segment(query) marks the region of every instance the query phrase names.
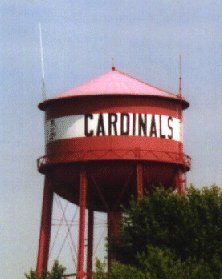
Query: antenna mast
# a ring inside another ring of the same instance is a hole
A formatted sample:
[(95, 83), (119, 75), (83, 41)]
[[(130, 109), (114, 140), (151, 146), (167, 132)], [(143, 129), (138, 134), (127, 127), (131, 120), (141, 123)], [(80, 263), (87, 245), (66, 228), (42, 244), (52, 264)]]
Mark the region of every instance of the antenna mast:
[(182, 58), (180, 54), (179, 57), (179, 85), (178, 96), (181, 97), (182, 97)]
[(39, 23), (39, 35), (40, 49), (41, 65), (42, 79), (41, 90), (43, 101), (46, 99), (46, 94), (45, 79), (44, 62), (43, 49), (42, 36), (41, 23)]

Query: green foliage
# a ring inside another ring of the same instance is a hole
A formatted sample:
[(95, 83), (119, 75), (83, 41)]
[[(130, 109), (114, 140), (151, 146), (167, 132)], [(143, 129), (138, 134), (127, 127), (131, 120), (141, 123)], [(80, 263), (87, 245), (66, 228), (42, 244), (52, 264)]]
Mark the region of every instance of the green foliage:
[(36, 271), (31, 270), (29, 274), (25, 274), (25, 277), (28, 279), (62, 279), (66, 268), (59, 264), (60, 263), (56, 260), (53, 265), (51, 271), (46, 273), (47, 274), (42, 274), (40, 277), (36, 272)]
[(60, 279), (63, 277), (61, 276), (65, 274), (64, 273), (66, 269), (67, 268), (65, 268), (61, 265), (60, 265), (58, 261), (55, 261), (50, 273), (48, 275), (47, 279)]
[(184, 267), (180, 260), (176, 257), (174, 253), (168, 249), (161, 249), (157, 247), (149, 246), (148, 245), (146, 252), (141, 253), (137, 256), (140, 267), (143, 272), (150, 274), (150, 278), (155, 279), (161, 278), (162, 279), (169, 279), (167, 278), (176, 279), (184, 279), (187, 277), (183, 277), (184, 271), (183, 269)]
[(30, 272), (28, 275), (26, 272), (25, 277), (28, 279), (44, 279), (45, 276), (41, 275), (43, 276), (38, 276), (36, 272), (37, 271), (30, 270)]
[(214, 186), (200, 190), (191, 187), (189, 188), (186, 195), (179, 195), (175, 193), (169, 192), (163, 189), (159, 189), (151, 195), (147, 195), (144, 199), (138, 202), (132, 200), (130, 209), (126, 210), (121, 232), (119, 240), (114, 242), (113, 246), (118, 256), (118, 260), (123, 264), (132, 265), (139, 269), (150, 273), (152, 279), (159, 278), (222, 278), (222, 192), (218, 187)]
[(96, 270), (93, 274), (93, 279), (107, 279), (108, 277), (108, 275), (106, 271), (105, 272), (106, 265), (107, 264), (103, 263), (97, 259), (96, 262)]
[(125, 265), (118, 262), (113, 262), (112, 264), (112, 268), (109, 274), (105, 271), (106, 265), (107, 264), (101, 263), (101, 262), (97, 260), (96, 265), (96, 270), (93, 275), (93, 279), (151, 279), (149, 275), (146, 276), (143, 272), (139, 270), (135, 267), (130, 265)]
[(146, 274), (150, 274), (150, 278), (155, 279), (188, 279), (186, 278), (193, 279), (214, 279), (213, 275), (210, 271), (209, 267), (203, 261), (199, 260), (199, 262), (195, 262), (195, 259), (189, 259), (183, 262), (182, 262), (180, 258), (176, 256), (174, 252), (166, 248), (165, 249), (157, 248), (159, 247), (148, 246), (146, 253), (138, 255), (138, 259), (141, 270)]
[(147, 253), (144, 253), (138, 256), (139, 265), (136, 267), (132, 265), (122, 264), (118, 262), (112, 262), (112, 268), (109, 274), (105, 271), (105, 265), (98, 262), (96, 270), (94, 274), (93, 279), (189, 279), (211, 279), (222, 278), (220, 277), (214, 277), (213, 273), (210, 270), (208, 265), (204, 261), (200, 260), (196, 262), (190, 259), (184, 262), (181, 261), (173, 252), (168, 249), (161, 249), (157, 247), (149, 246), (147, 249)]
[(113, 262), (111, 271), (108, 278), (111, 279), (151, 279), (150, 275), (149, 273), (145, 273), (137, 268), (131, 265), (125, 265), (117, 262)]

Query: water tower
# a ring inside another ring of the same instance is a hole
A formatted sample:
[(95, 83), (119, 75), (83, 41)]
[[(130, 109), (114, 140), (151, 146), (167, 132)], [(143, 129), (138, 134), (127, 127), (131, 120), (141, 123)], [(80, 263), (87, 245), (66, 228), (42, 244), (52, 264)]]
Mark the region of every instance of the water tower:
[[(38, 159), (38, 167), (40, 172), (45, 175), (45, 180), (37, 266), (37, 272), (40, 273), (47, 270), (47, 266), (50, 238), (52, 205), (54, 192), (80, 207), (78, 235), (79, 234), (76, 278), (91, 278), (93, 242), (93, 216), (94, 211), (106, 212), (108, 216), (108, 239), (118, 233), (121, 215), (120, 205), (127, 206), (132, 195), (138, 198), (142, 197), (145, 190), (149, 192), (154, 191), (157, 184), (173, 190), (177, 189), (180, 194), (184, 191), (184, 175), (190, 168), (190, 158), (183, 153), (182, 122), (182, 111), (190, 106), (180, 94), (175, 95), (157, 88), (117, 70), (113, 66), (111, 71), (52, 99), (48, 99), (38, 105), (45, 113), (46, 155)], [(84, 270), (85, 255), (84, 242), (85, 238), (86, 210), (88, 208), (88, 239), (87, 270)], [(113, 256), (110, 252), (108, 258), (109, 263)]]

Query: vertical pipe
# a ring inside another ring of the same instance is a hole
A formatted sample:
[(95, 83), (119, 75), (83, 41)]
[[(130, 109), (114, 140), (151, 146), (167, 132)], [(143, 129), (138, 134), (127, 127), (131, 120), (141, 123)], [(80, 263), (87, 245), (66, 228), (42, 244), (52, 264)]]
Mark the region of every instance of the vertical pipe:
[(79, 243), (78, 250), (77, 269), (77, 273), (76, 278), (81, 279), (85, 277), (84, 266), (84, 250), (85, 230), (85, 212), (86, 206), (87, 186), (87, 178), (86, 171), (84, 167), (81, 167), (80, 170), (80, 198), (79, 203), (80, 207), (79, 224)]
[(121, 217), (121, 212), (115, 211), (109, 211), (107, 215), (108, 219), (108, 268), (110, 271), (112, 260), (116, 259), (116, 255), (115, 250), (114, 252), (111, 246), (110, 248), (111, 241), (115, 239), (118, 235), (120, 231)]
[[(185, 163), (184, 160), (183, 142), (183, 116), (182, 105), (182, 101), (179, 105), (179, 107), (178, 116), (180, 125), (179, 127), (180, 131), (179, 129), (180, 136), (179, 134), (180, 139), (178, 143), (178, 149), (180, 150), (178, 150), (180, 158), (181, 158), (181, 162)], [(180, 98), (182, 98), (181, 95)]]
[(137, 198), (138, 200), (143, 198), (144, 194), (143, 185), (143, 168), (142, 163), (138, 162), (137, 165), (136, 169), (137, 177), (136, 175), (137, 179)]
[[(184, 166), (185, 164), (184, 154), (183, 147), (183, 115), (182, 100), (178, 106), (178, 117), (180, 125), (180, 139), (178, 143), (178, 150), (181, 161), (183, 164)], [(176, 186), (178, 194), (184, 194), (185, 192), (185, 187), (186, 179), (184, 171), (183, 171), (179, 169), (177, 172), (176, 177)], [(181, 82), (182, 77), (181, 76), (181, 56), (180, 59), (180, 87), (179, 94), (178, 96), (181, 101), (182, 99), (182, 95)]]
[(87, 279), (92, 279), (92, 275), (93, 255), (93, 236), (94, 218), (94, 214), (92, 210), (88, 210), (88, 246), (87, 263)]
[(37, 265), (36, 270), (38, 275), (40, 275), (47, 272), (47, 266), (48, 260), (49, 250), (51, 231), (51, 220), (52, 212), (53, 196), (53, 192), (52, 187), (49, 182), (49, 177), (48, 179), (46, 175), (45, 179), (43, 197), (42, 214), (41, 219), (41, 223), (39, 239), (39, 247), (38, 252)]

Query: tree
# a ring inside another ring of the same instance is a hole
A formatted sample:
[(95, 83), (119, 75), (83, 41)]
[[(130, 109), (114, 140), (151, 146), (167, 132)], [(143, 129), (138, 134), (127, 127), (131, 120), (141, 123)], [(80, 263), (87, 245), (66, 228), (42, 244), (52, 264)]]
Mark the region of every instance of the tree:
[(148, 273), (147, 276), (141, 271), (136, 268), (136, 267), (129, 265), (125, 265), (114, 261), (112, 264), (112, 268), (110, 272), (105, 271), (106, 267), (106, 265), (105, 263), (101, 263), (98, 259), (96, 262), (96, 269), (94, 273), (93, 274), (93, 279), (151, 279), (151, 278)]
[(99, 263), (99, 267), (94, 274), (93, 279), (170, 279), (207, 279), (211, 279), (222, 278), (220, 277), (215, 277), (208, 267), (205, 263), (201, 261), (198, 263), (191, 261), (182, 262), (173, 252), (168, 249), (163, 249), (156, 247), (148, 246), (147, 253), (139, 254), (138, 257), (139, 264), (137, 267), (133, 265), (122, 264), (118, 262), (113, 262), (111, 270), (109, 273), (106, 272), (103, 264)]
[(56, 260), (53, 265), (51, 271), (46, 273), (47, 274), (43, 274), (40, 276), (38, 275), (36, 271), (31, 270), (29, 274), (25, 274), (25, 277), (28, 279), (62, 279), (66, 268), (59, 264), (60, 263)]
[[(130, 208), (125, 210), (122, 227), (119, 239), (113, 241), (113, 248), (117, 253), (118, 259), (122, 264), (131, 265), (145, 272), (150, 272), (151, 278), (199, 278), (222, 278), (222, 192), (218, 187), (214, 186), (200, 190), (190, 187), (187, 191), (186, 195), (180, 195), (162, 189), (158, 189), (152, 195), (146, 195), (144, 199), (139, 202), (132, 200)], [(162, 276), (157, 276), (162, 272)], [(168, 277), (163, 276), (168, 273)], [(155, 277), (156, 271), (157, 277)]]

